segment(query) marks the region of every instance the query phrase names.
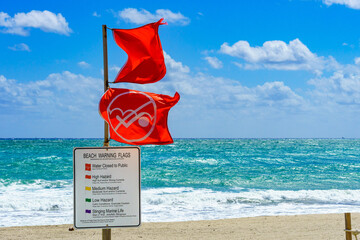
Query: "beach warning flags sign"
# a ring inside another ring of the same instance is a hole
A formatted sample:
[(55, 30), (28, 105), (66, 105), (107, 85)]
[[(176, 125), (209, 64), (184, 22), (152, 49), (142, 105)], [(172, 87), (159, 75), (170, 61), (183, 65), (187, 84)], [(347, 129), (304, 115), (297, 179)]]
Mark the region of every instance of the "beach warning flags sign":
[(173, 97), (166, 95), (137, 91), (127, 89), (109, 88), (100, 100), (99, 111), (104, 120), (110, 125), (110, 138), (123, 143), (135, 145), (156, 144), (169, 144), (173, 143), (173, 140), (168, 129), (167, 123), (168, 113), (171, 108), (179, 101), (180, 96), (177, 92)]
[(128, 82), (141, 84), (152, 83), (158, 81), (164, 77), (166, 73), (166, 69), (165, 65), (163, 52), (158, 32), (159, 25), (163, 25), (163, 19), (161, 19), (157, 22), (148, 24), (138, 28), (132, 29), (113, 29), (113, 37), (118, 46), (122, 48), (128, 55), (128, 59), (126, 63), (119, 72), (116, 77), (114, 82)]

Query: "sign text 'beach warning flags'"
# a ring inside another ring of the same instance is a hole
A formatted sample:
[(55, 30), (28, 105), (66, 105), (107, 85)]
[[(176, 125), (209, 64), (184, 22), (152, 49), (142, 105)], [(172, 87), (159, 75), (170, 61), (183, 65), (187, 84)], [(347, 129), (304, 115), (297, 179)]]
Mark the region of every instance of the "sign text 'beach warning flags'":
[(114, 88), (109, 88), (104, 94), (99, 103), (99, 112), (103, 119), (109, 124), (110, 132), (110, 138), (116, 141), (128, 144), (138, 145), (153, 144), (169, 144), (173, 143), (173, 140), (168, 129), (167, 123), (168, 111), (180, 100), (180, 95), (177, 93), (172, 97), (165, 95), (138, 91), (134, 90)]
[(133, 29), (112, 29), (114, 39), (118, 46), (122, 48), (128, 55), (128, 59), (126, 63), (119, 72), (114, 81), (115, 83), (120, 82), (128, 82), (141, 84), (152, 83), (158, 81), (164, 77), (166, 73), (166, 68), (165, 66), (163, 52), (158, 32), (159, 25), (164, 25), (161, 18), (158, 22), (152, 23)]

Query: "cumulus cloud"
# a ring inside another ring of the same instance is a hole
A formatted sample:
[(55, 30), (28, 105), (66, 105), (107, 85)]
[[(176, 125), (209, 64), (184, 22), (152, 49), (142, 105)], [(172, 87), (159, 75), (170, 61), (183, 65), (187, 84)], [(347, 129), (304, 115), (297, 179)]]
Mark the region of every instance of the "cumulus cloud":
[(99, 15), (96, 11), (94, 12), (93, 12), (92, 16), (97, 17), (101, 17), (100, 13)]
[(166, 66), (172, 71), (170, 72), (183, 73), (188, 73), (190, 72), (190, 68), (188, 66), (184, 65), (180, 62), (179, 61), (175, 61), (171, 56), (164, 51), (164, 55)]
[(326, 77), (311, 79), (308, 83), (314, 86), (315, 88), (312, 94), (317, 101), (321, 103), (331, 104), (334, 103), (344, 105), (360, 105), (360, 72), (353, 72), (340, 70), (333, 73), (330, 77)]
[[(177, 136), (183, 136), (184, 131), (187, 137), (205, 136), (210, 137), (269, 136), (286, 137), (293, 136), (298, 137), (328, 136), (329, 126), (334, 126), (344, 119), (356, 119), (356, 115), (351, 114), (358, 111), (360, 103), (360, 67), (356, 65), (344, 66), (334, 71), (333, 75), (313, 78), (307, 83), (314, 88), (301, 95), (281, 81), (270, 81), (250, 87), (242, 85), (239, 80), (213, 76), (199, 72), (194, 72), (183, 63), (172, 58), (169, 53), (164, 53), (167, 69), (167, 73), (164, 79), (154, 84), (136, 84), (124, 83), (120, 87), (171, 95), (178, 91), (181, 96), (181, 100), (171, 111), (169, 118), (169, 125), (173, 124), (179, 126)], [(25, 123), (33, 129), (34, 125), (38, 125), (38, 129), (48, 126), (43, 132), (44, 136), (50, 131), (61, 135), (62, 129), (68, 126), (72, 135), (75, 127), (84, 132), (80, 136), (100, 137), (102, 132), (102, 121), (97, 112), (99, 100), (103, 93), (103, 80), (66, 71), (51, 74), (44, 79), (25, 83), (0, 75), (0, 119), (14, 119), (21, 123)], [(323, 135), (313, 135), (314, 122), (324, 131)], [(338, 116), (347, 116), (333, 121), (333, 125), (324, 125), (325, 119), (333, 119)], [(98, 135), (85, 135), (94, 134), (94, 128), (98, 128)], [(67, 121), (70, 117), (73, 121), (69, 125)], [(61, 128), (58, 132), (49, 128)], [(12, 118), (17, 113), (20, 117)], [(13, 123), (12, 128), (19, 127)], [(343, 129), (336, 132), (342, 133)], [(172, 130), (176, 134), (176, 128)], [(330, 112), (335, 109), (339, 111)], [(288, 130), (293, 131), (291, 135)]]
[[(154, 84), (137, 84), (123, 83), (121, 87), (162, 94), (173, 95), (176, 91), (180, 93), (182, 99), (171, 111), (169, 124), (179, 125), (183, 131), (189, 125), (189, 136), (237, 136), (255, 121), (259, 121), (254, 125), (264, 130), (269, 129), (261, 126), (268, 124), (268, 120), (273, 123), (292, 117), (301, 125), (302, 119), (307, 119), (311, 113), (317, 113), (318, 108), (312, 108), (308, 105), (320, 104), (327, 105), (331, 102), (335, 104), (345, 104), (353, 106), (360, 103), (360, 69), (355, 67), (340, 71), (328, 78), (322, 77), (315, 78), (308, 83), (315, 88), (309, 93), (305, 93), (306, 99), (281, 81), (270, 81), (251, 87), (243, 86), (240, 81), (192, 71), (189, 67), (171, 57), (169, 53), (164, 53), (167, 69), (167, 73), (164, 79)], [(66, 71), (61, 73), (54, 73), (41, 80), (23, 83), (13, 79), (8, 79), (0, 74), (0, 114), (5, 117), (14, 114), (22, 114), (19, 119), (28, 119), (32, 117), (35, 124), (36, 119), (43, 119), (40, 121), (51, 121), (51, 127), (72, 118), (76, 126), (83, 130), (86, 137), (86, 124), (92, 124), (90, 129), (98, 127), (99, 134), (101, 134), (101, 119), (97, 112), (99, 100), (103, 93), (103, 80)], [(268, 136), (261, 130), (253, 130), (251, 136)], [(230, 130), (229, 124), (240, 128), (235, 131)], [(239, 126), (245, 117), (245, 125)], [(281, 126), (273, 129), (276, 133)], [(303, 116), (300, 120), (296, 120), (299, 115)], [(185, 136), (179, 131), (178, 135)], [(186, 124), (190, 120), (192, 124)], [(250, 136), (245, 134), (240, 136)]]
[(227, 43), (221, 44), (220, 52), (235, 57), (240, 58), (246, 61), (246, 64), (236, 64), (240, 67), (247, 69), (257, 69), (262, 68), (282, 70), (309, 70), (318, 73), (322, 71), (329, 60), (325, 60), (323, 57), (319, 57), (308, 49), (298, 38), (289, 42), (288, 44), (282, 41), (277, 40), (264, 42), (263, 46), (251, 47), (247, 41), (239, 41), (231, 46)]
[(109, 70), (117, 73), (121, 70), (121, 68), (115, 65), (114, 65), (110, 67)]
[[(167, 66), (167, 73), (164, 79), (154, 84), (136, 85), (138, 89), (144, 91), (155, 92), (172, 95), (177, 91), (181, 94), (181, 100), (180, 107), (186, 108), (188, 113), (193, 108), (195, 112), (202, 108), (205, 112), (212, 108), (221, 111), (228, 109), (235, 109), (250, 110), (249, 107), (270, 107), (275, 109), (292, 108), (296, 107), (300, 108), (304, 102), (303, 98), (294, 92), (282, 82), (270, 82), (250, 88), (242, 85), (239, 81), (220, 77), (216, 77), (202, 73), (192, 73), (189, 67), (173, 59), (169, 54), (165, 53), (165, 59)], [(128, 85), (130, 89), (135, 86)]]
[(358, 65), (360, 64), (360, 57), (356, 57), (354, 60), (355, 64)]
[(13, 46), (11, 46), (7, 47), (11, 50), (16, 51), (26, 51), (30, 52), (31, 51), (28, 45), (24, 43), (19, 43), (21, 44), (16, 44)]
[(358, 0), (323, 0), (323, 3), (327, 5), (328, 6), (330, 6), (334, 4), (344, 5), (349, 8), (356, 9), (360, 9), (360, 1)]
[(211, 66), (212, 67), (216, 69), (219, 69), (223, 67), (223, 63), (218, 59), (219, 58), (213, 57), (208, 56), (204, 58)]
[(90, 64), (84, 61), (80, 61), (79, 63), (78, 61), (78, 66), (80, 66), (82, 68), (89, 68), (90, 66)]
[[(27, 111), (30, 112), (36, 112), (40, 111), (45, 115), (50, 112), (65, 113), (77, 111), (84, 112), (88, 111), (91, 108), (96, 109), (97, 103), (101, 96), (102, 92), (102, 80), (65, 71), (61, 73), (54, 73), (49, 75), (45, 80), (41, 80), (24, 83), (19, 82), (13, 79), (8, 79), (4, 76), (0, 74), (0, 106), (3, 110), (5, 109), (17, 112)], [(0, 111), (4, 113), (9, 111)]]
[[(237, 81), (199, 73), (192, 73), (188, 67), (165, 54), (168, 63), (168, 73), (163, 80), (154, 84), (144, 84), (144, 85), (124, 83), (122, 87), (132, 89), (172, 95), (177, 91), (181, 94), (181, 100), (174, 110), (174, 114), (183, 120), (190, 116), (198, 116), (205, 121), (210, 112), (214, 114), (223, 116), (235, 110), (238, 114), (243, 112), (256, 111), (263, 114), (264, 110), (274, 109), (280, 111), (284, 109), (300, 109), (304, 102), (303, 98), (297, 94), (282, 82), (270, 82), (250, 88), (243, 86)], [(0, 114), (22, 114), (22, 116), (29, 116), (35, 114), (46, 119), (56, 116), (60, 119), (77, 118), (91, 115), (95, 119), (100, 120), (97, 113), (98, 103), (103, 93), (103, 80), (65, 71), (66, 72), (50, 74), (46, 79), (24, 83), (0, 75)]]
[(42, 11), (33, 10), (27, 13), (16, 13), (13, 18), (8, 14), (4, 12), (0, 12), (0, 32), (5, 33), (15, 34), (17, 35), (28, 36), (31, 28), (36, 28), (40, 29), (45, 32), (51, 32), (59, 34), (68, 35), (73, 31), (68, 27), (68, 23), (61, 13), (56, 14), (46, 10)]
[(179, 12), (175, 13), (170, 10), (166, 9), (160, 9), (156, 10), (154, 14), (144, 9), (139, 10), (135, 8), (126, 8), (118, 12), (116, 16), (126, 21), (137, 24), (146, 24), (150, 22), (155, 22), (162, 18), (164, 18), (166, 22), (171, 23), (182, 25), (188, 25), (190, 22), (190, 18), (186, 17)]

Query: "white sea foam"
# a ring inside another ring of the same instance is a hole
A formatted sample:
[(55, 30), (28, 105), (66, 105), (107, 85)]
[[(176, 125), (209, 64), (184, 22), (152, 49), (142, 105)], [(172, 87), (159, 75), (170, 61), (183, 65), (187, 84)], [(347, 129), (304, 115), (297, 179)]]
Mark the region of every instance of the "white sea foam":
[[(180, 221), (193, 220), (218, 219), (272, 215), (283, 215), (354, 212), (360, 211), (360, 190), (311, 190), (289, 191), (263, 190), (253, 190), (239, 189), (228, 191), (216, 191), (208, 189), (180, 188), (155, 188), (142, 190), (142, 221), (149, 222)], [(73, 210), (72, 183), (64, 181), (46, 181), (40, 180), (30, 184), (13, 183), (9, 185), (0, 184), (0, 226), (14, 226), (60, 224), (73, 224)]]
[(57, 224), (71, 223), (73, 214), (72, 211), (72, 187), (71, 183), (64, 181), (42, 181), (38, 180), (30, 184), (13, 183), (7, 186), (0, 184), (0, 226), (13, 226)]
[(290, 191), (260, 190), (245, 190), (226, 192), (207, 189), (179, 188), (163, 188), (161, 189), (151, 189), (143, 191), (143, 217), (144, 221), (177, 221), (194, 220), (217, 219), (258, 216), (273, 215), (288, 215), (305, 214), (328, 213), (336, 213), (360, 211), (360, 190), (312, 190)]

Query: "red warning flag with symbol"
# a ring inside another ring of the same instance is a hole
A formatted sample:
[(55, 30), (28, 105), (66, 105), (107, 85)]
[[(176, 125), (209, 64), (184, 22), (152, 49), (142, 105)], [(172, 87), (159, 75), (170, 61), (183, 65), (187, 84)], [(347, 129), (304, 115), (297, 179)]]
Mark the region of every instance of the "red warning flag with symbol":
[(163, 25), (163, 19), (162, 19), (155, 23), (151, 23), (135, 29), (113, 29), (113, 37), (118, 46), (122, 48), (128, 55), (128, 59), (126, 63), (119, 72), (114, 81), (115, 83), (120, 82), (127, 82), (143, 84), (156, 82), (163, 78), (166, 73), (166, 69), (163, 52), (158, 32), (159, 25)]
[(85, 164), (85, 171), (91, 171), (91, 164)]
[(177, 92), (173, 97), (166, 95), (144, 92), (126, 89), (110, 88), (104, 94), (99, 103), (99, 112), (103, 119), (109, 124), (110, 134), (110, 138), (116, 141), (128, 144), (138, 145), (153, 144), (161, 145), (173, 143), (173, 140), (168, 129), (167, 123), (168, 111), (180, 100), (180, 96)]

